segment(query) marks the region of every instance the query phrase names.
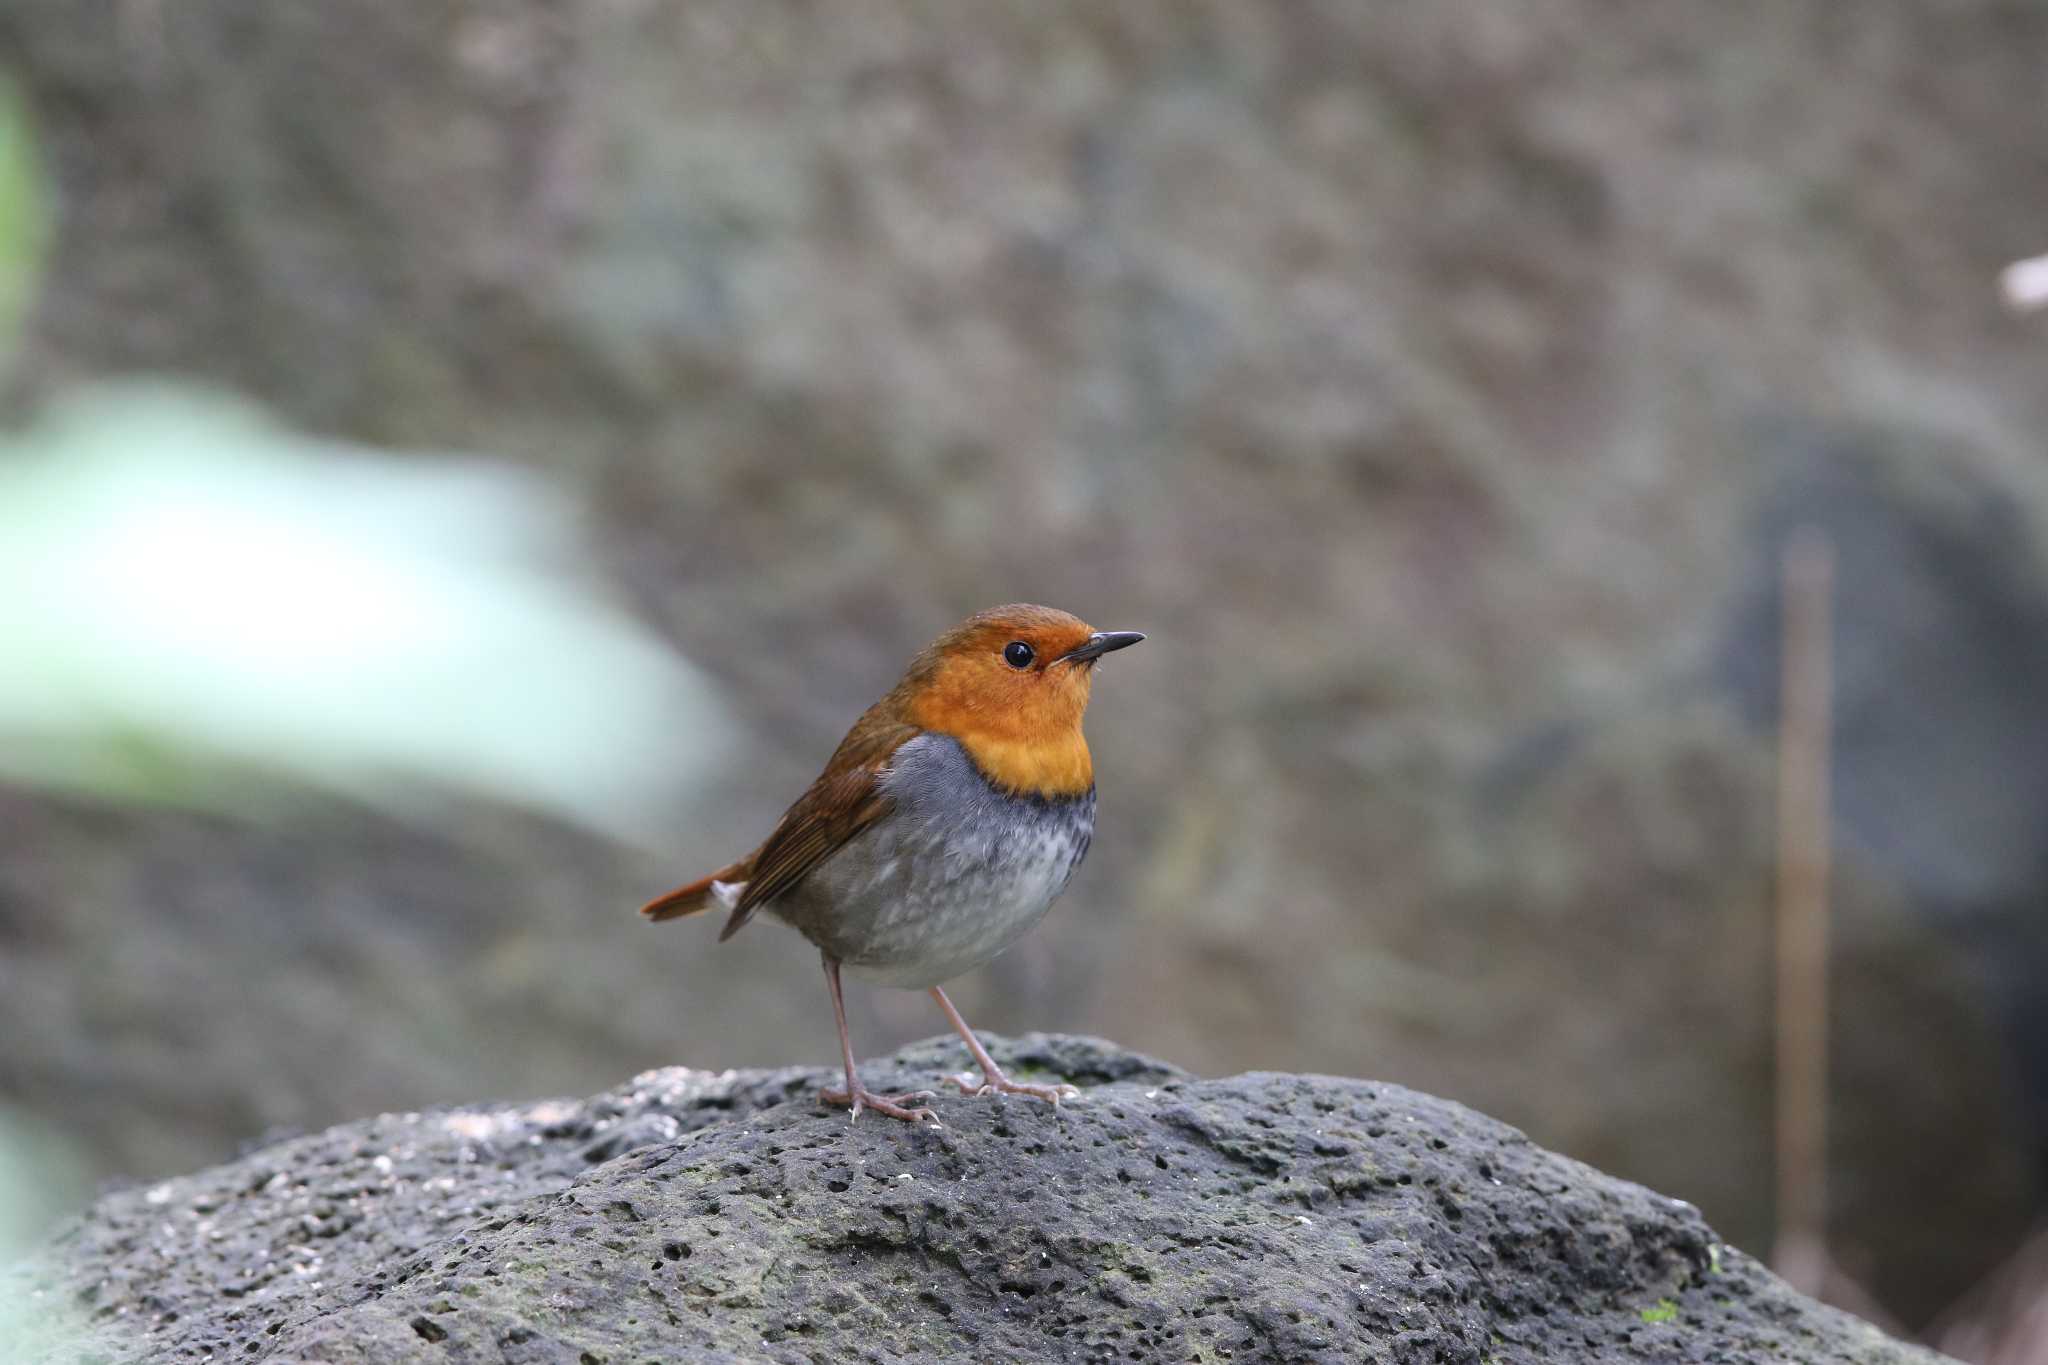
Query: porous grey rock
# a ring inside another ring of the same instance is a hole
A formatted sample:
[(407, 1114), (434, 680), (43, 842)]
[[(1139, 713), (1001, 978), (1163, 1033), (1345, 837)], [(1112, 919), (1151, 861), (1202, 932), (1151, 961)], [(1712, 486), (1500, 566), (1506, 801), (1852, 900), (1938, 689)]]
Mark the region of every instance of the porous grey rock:
[[(595, 1099), (385, 1116), (267, 1147), (207, 1172), (108, 1196), (12, 1278), (12, 1289), (88, 1319), (50, 1357), (78, 1361), (278, 1360), (339, 1362), (976, 1360), (1582, 1362), (1933, 1362), (1936, 1358), (1800, 1296), (1715, 1235), (1693, 1208), (1538, 1148), (1518, 1131), (1454, 1104), (1380, 1082), (1264, 1072), (1206, 1081), (1095, 1039), (1037, 1035), (993, 1047), (1010, 1067), (1083, 1085), (1085, 1098), (1062, 1109), (1017, 1100), (940, 1100), (943, 1129), (844, 1119), (812, 1099), (821, 1071), (651, 1072)], [(872, 1084), (928, 1085), (960, 1058), (956, 1043), (934, 1039), (870, 1066)]]

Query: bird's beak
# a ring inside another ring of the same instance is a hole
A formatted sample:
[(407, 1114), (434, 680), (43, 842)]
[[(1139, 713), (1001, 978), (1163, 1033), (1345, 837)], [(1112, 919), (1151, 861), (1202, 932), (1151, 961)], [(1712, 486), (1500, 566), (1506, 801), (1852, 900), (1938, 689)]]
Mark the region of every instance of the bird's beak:
[(1131, 631), (1114, 632), (1095, 632), (1085, 643), (1062, 656), (1059, 661), (1072, 664), (1086, 662), (1091, 663), (1107, 653), (1127, 647), (1143, 641), (1146, 637), (1143, 633)]

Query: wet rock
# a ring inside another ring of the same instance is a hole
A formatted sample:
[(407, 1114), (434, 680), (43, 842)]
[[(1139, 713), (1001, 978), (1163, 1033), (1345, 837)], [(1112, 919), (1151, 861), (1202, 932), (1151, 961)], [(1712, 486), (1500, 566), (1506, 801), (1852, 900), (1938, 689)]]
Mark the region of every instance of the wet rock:
[[(1268, 1072), (1208, 1081), (1093, 1039), (1035, 1035), (994, 1048), (1013, 1069), (1081, 1084), (1085, 1098), (1061, 1109), (1015, 1100), (941, 1099), (942, 1129), (846, 1119), (812, 1099), (820, 1071), (651, 1072), (594, 1099), (380, 1117), (274, 1145), (208, 1172), (108, 1196), (6, 1283), (13, 1292), (74, 1313), (75, 1331), (49, 1354), (59, 1360), (521, 1361), (762, 1360), (1492, 1361), (1933, 1362), (1936, 1358), (1801, 1297), (1718, 1238), (1693, 1208), (1538, 1148), (1519, 1132), (1450, 1102), (1377, 1082)], [(871, 1084), (926, 1085), (956, 1060), (957, 1044), (935, 1039), (871, 1065)]]

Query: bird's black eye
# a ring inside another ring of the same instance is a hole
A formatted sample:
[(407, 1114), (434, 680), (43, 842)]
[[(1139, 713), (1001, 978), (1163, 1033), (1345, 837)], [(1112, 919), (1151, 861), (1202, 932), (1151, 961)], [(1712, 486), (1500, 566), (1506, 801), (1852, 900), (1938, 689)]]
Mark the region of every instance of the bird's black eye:
[(1030, 645), (1022, 641), (1013, 641), (1007, 645), (1003, 653), (1005, 660), (1014, 668), (1021, 670), (1029, 668), (1035, 660), (1035, 652)]

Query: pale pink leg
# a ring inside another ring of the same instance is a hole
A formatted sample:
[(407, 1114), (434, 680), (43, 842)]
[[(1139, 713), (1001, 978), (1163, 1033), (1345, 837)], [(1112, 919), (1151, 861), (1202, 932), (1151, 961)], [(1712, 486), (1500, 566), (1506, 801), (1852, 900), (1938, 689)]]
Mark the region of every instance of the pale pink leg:
[(965, 1093), (979, 1096), (994, 1092), (1020, 1094), (1050, 1101), (1056, 1106), (1064, 1099), (1077, 1098), (1081, 1092), (1075, 1087), (1063, 1084), (1051, 1085), (1016, 1082), (1009, 1079), (980, 1043), (971, 1029), (941, 988), (934, 986), (931, 993), (967, 1045), (976, 1063), (982, 1068), (984, 1078), (977, 1082), (970, 1073), (960, 1073), (949, 1078)]
[[(840, 978), (840, 963), (828, 956), (823, 956), (823, 965), (831, 995), (841, 1044), (847, 1087), (842, 1091), (826, 1090), (821, 1092), (821, 1099), (828, 1104), (848, 1106), (851, 1110), (850, 1121), (856, 1121), (864, 1108), (886, 1116), (910, 1122), (926, 1122), (939, 1127), (938, 1119), (932, 1110), (915, 1102), (935, 1097), (935, 1091), (922, 1091), (882, 1097), (866, 1090), (859, 1081), (845, 1013)], [(904, 1107), (907, 1102), (916, 1107)]]

